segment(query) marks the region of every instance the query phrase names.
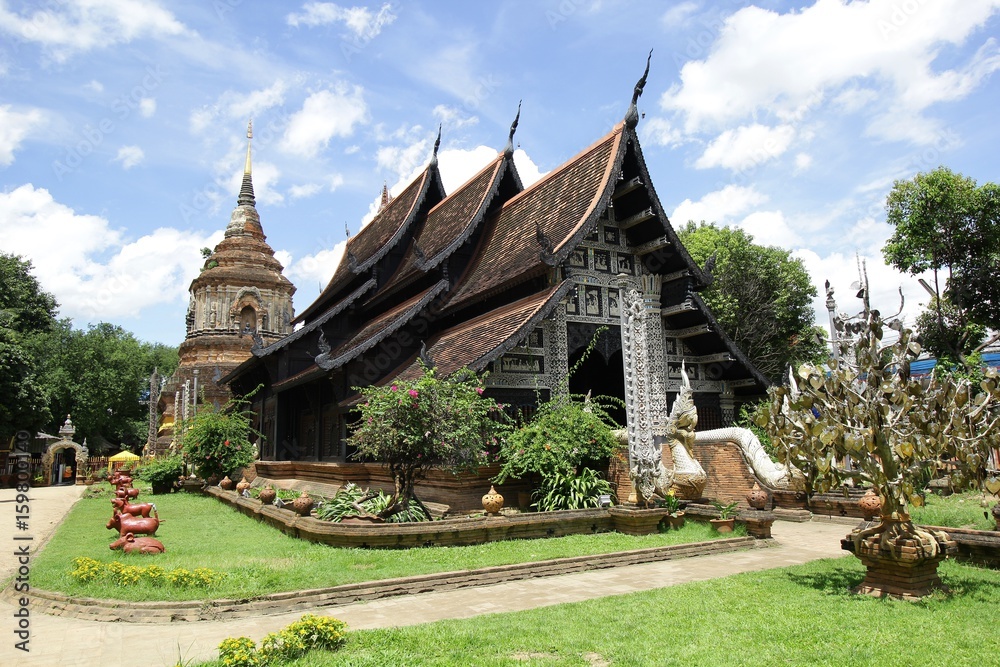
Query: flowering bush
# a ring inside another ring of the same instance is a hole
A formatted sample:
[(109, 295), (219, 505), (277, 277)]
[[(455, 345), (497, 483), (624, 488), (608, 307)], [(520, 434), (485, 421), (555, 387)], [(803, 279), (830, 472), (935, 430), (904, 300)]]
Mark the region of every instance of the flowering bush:
[(571, 477), (586, 462), (602, 461), (610, 456), (617, 444), (611, 430), (606, 410), (599, 400), (583, 401), (568, 395), (558, 397), (541, 405), (534, 418), (530, 422), (508, 436), (501, 450), (502, 468), (495, 481), (502, 482), (509, 478), (520, 478), (530, 474), (540, 475), (544, 481), (557, 477)]
[(215, 476), (222, 477), (253, 463), (257, 456), (256, 448), (250, 441), (251, 436), (259, 435), (251, 426), (252, 413), (246, 409), (247, 401), (235, 399), (219, 410), (209, 405), (201, 407), (196, 415), (186, 423), (180, 439), (184, 460), (195, 468), (198, 475), (204, 478)]
[(207, 568), (197, 568), (192, 572), (182, 568), (177, 568), (169, 572), (157, 565), (141, 566), (131, 565), (116, 561), (105, 563), (86, 557), (78, 557), (73, 560), (74, 569), (70, 573), (72, 577), (83, 583), (106, 579), (120, 586), (134, 585), (144, 580), (155, 586), (159, 586), (166, 582), (178, 587), (196, 586), (209, 587), (219, 582), (226, 575)]
[(452, 470), (473, 469), (490, 461), (496, 454), (508, 429), (508, 419), (495, 401), (484, 396), (481, 380), (465, 369), (447, 378), (437, 378), (433, 369), (424, 368), (424, 375), (417, 380), (397, 383), (390, 386), (357, 388), (366, 400), (360, 406), (361, 416), (350, 439), (360, 457), (384, 463), (393, 475), (395, 487), (391, 503), (378, 515), (386, 517), (408, 509), (415, 481), (428, 466), (440, 466)]
[(335, 618), (317, 616), (308, 614), (277, 632), (266, 635), (262, 640), (259, 648), (248, 637), (228, 638), (219, 645), (221, 663), (227, 667), (264, 667), (294, 660), (312, 649), (334, 650), (344, 643), (347, 624)]

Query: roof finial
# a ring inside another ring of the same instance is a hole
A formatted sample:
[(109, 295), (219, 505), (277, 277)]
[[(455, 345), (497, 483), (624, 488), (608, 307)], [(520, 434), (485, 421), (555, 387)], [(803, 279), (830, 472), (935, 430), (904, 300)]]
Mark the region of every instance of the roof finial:
[(388, 190), (386, 182), (384, 181), (382, 190), (381, 197), (380, 205), (378, 211), (381, 212), (392, 201), (392, 197)]
[(512, 155), (514, 150), (513, 139), (515, 133), (518, 125), (521, 106), (521, 99), (519, 102), (516, 116), (510, 128), (508, 140), (507, 144), (504, 150), (504, 155)]
[(628, 127), (633, 128), (638, 124), (639, 116), (637, 109), (637, 102), (643, 91), (649, 71), (652, 49), (651, 49), (647, 58), (646, 66), (642, 76), (635, 86), (631, 102), (624, 119), (625, 123)]
[(251, 173), (251, 150), (252, 128), (252, 119), (248, 122), (247, 137), (248, 140), (244, 174), (240, 191), (238, 198), (237, 205), (244, 205), (255, 206), (255, 199), (252, 182)]
[(437, 137), (434, 144), (432, 156), (430, 163), (430, 165), (435, 166), (438, 164), (438, 152), (440, 145), (441, 141), (441, 137), (442, 127), (440, 123), (438, 132)]

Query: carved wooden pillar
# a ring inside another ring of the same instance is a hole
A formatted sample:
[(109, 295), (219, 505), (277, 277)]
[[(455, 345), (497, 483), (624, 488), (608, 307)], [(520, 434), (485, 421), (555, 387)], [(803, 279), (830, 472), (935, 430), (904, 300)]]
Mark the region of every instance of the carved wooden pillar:
[(625, 383), (625, 394), (630, 478), (636, 491), (636, 501), (642, 503), (649, 499), (654, 491), (654, 481), (662, 455), (654, 439), (651, 409), (651, 375), (649, 371), (649, 354), (646, 300), (640, 285), (623, 273), (618, 275), (621, 292), (621, 327)]

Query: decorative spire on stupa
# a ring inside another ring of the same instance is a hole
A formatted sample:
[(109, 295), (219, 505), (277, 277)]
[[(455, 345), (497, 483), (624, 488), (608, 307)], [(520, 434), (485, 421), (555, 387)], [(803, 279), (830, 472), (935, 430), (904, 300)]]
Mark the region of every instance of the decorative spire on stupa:
[(386, 208), (391, 201), (392, 201), (392, 197), (388, 190), (386, 182), (384, 180), (381, 196), (381, 200), (379, 208), (379, 212)]
[(651, 49), (647, 58), (646, 66), (643, 74), (639, 81), (635, 85), (631, 102), (624, 119), (626, 126), (630, 128), (634, 128), (638, 125), (639, 115), (637, 108), (637, 102), (643, 91), (649, 71), (652, 49)]
[(241, 187), (237, 203), (238, 206), (248, 205), (255, 206), (255, 199), (252, 181), (251, 147), (252, 133), (252, 119), (248, 122), (247, 137), (247, 148), (244, 173)]

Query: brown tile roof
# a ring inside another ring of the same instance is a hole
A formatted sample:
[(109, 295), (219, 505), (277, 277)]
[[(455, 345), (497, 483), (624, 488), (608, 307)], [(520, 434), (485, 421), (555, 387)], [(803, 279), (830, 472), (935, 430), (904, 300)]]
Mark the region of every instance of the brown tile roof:
[[(328, 285), (313, 303), (295, 318), (295, 322), (301, 321), (313, 314), (324, 305), (358, 273), (362, 272), (383, 256), (402, 238), (417, 211), (433, 181), (440, 183), (436, 165), (430, 165), (399, 195), (377, 214), (373, 220), (348, 241), (344, 255)], [(349, 256), (353, 256), (356, 266), (352, 272)]]
[(440, 281), (433, 286), (421, 292), (407, 300), (370, 320), (350, 339), (331, 352), (317, 357), (316, 361), (325, 371), (341, 366), (374, 346), (408, 322), (415, 316), (449, 285), (446, 281)]
[(467, 239), (479, 224), (497, 191), (505, 169), (508, 165), (513, 168), (512, 160), (501, 153), (489, 164), (430, 211), (418, 237), (415, 241), (423, 258), (419, 258), (412, 245), (408, 249), (400, 268), (379, 293), (387, 294), (409, 281), (424, 271), (438, 264)]
[[(448, 375), (464, 367), (468, 367), (478, 372), (484, 369), (488, 363), (498, 358), (526, 336), (561, 300), (573, 285), (573, 281), (567, 280), (535, 294), (521, 299), (458, 325), (433, 336), (427, 343), (427, 352), (441, 375)], [(420, 376), (422, 371), (419, 361), (414, 361), (395, 378), (401, 380), (414, 379)]]
[(449, 311), (539, 273), (547, 266), (538, 237), (539, 230), (552, 245), (555, 254), (550, 261), (555, 264), (570, 250), (568, 243), (580, 229), (598, 215), (610, 196), (616, 181), (615, 175), (624, 154), (623, 125), (619, 124), (612, 132), (544, 178), (506, 202), (492, 223), (492, 231), (478, 253), (478, 260), (462, 278), (447, 306)]

